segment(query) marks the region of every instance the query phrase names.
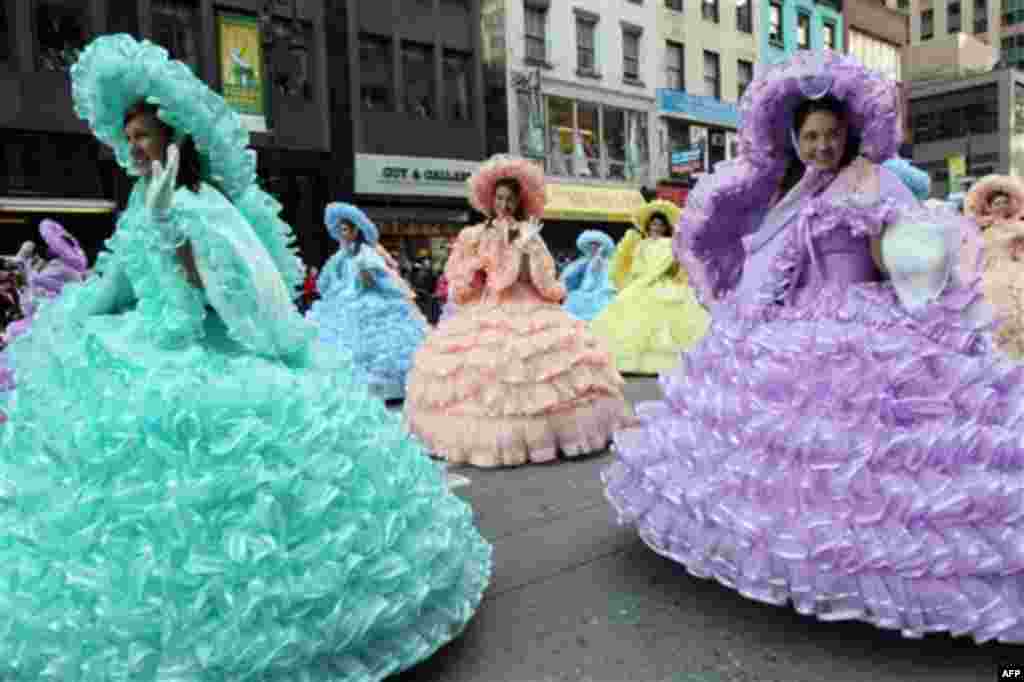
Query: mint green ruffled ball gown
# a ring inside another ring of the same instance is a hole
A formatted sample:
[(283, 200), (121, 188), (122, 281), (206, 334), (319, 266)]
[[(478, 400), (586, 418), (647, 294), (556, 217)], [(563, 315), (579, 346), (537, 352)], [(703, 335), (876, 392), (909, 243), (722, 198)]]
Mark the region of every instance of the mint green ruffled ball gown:
[[(300, 317), (263, 231), (220, 191), (204, 183), (198, 193), (179, 187), (167, 219), (158, 222), (144, 204), (145, 180), (140, 180), (98, 265), (99, 277), (66, 287), (62, 296), (40, 309), (31, 330), (9, 347), (18, 380), (6, 408), (9, 419), (0, 429), (0, 667), (0, 679), (96, 682), (118, 680), (189, 681), (289, 680), (371, 682), (411, 666), (459, 634), (477, 609), (490, 575), (491, 549), (475, 529), (470, 508), (448, 491), (443, 471), (403, 429), (400, 421), (353, 379), (351, 358), (318, 345), (315, 328)], [(179, 262), (178, 248), (189, 243), (203, 287), (190, 285)]]

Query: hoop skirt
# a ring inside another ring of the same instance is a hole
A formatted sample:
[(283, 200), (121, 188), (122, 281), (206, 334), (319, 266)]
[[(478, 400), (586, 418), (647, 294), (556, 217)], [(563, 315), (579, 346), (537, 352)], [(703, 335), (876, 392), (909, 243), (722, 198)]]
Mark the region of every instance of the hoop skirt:
[(31, 332), (10, 347), (19, 380), (9, 403), (10, 422), (0, 428), (0, 518), (6, 531), (0, 550), (1, 603), (0, 676), (21, 679), (89, 680), (229, 680), (287, 678), (355, 682), (377, 681), (424, 658), (461, 631), (481, 600), (490, 571), (490, 547), (476, 532), (468, 506), (448, 492), (442, 471), (404, 432), (398, 419), (354, 381), (350, 357), (315, 342), (315, 329), (295, 312), (281, 277), (244, 219), (222, 195), (204, 184), (199, 196), (181, 188), (175, 193), (172, 224), (191, 244), (205, 291), (187, 285), (173, 250), (146, 217), (138, 187), (99, 266), (103, 276), (65, 289), (63, 297), (40, 310)]
[[(554, 264), (545, 246), (535, 239), (522, 259), (516, 256), (501, 228), (490, 230), (478, 225), (464, 230), (451, 255), (446, 274), (459, 306), (454, 315), (440, 322), (417, 352), (409, 378), (405, 412), (410, 431), (424, 441), (429, 450), (450, 462), (484, 467), (509, 466), (553, 460), (560, 449), (567, 457), (601, 450), (610, 442), (613, 431), (632, 417), (622, 392), (624, 382), (595, 337), (586, 330), (585, 322), (570, 317), (559, 305), (565, 290), (554, 276)], [(477, 272), (487, 272), (486, 286), (474, 288), (472, 282)]]
[(701, 306), (688, 282), (686, 271), (676, 263), (669, 238), (640, 239), (639, 233), (632, 229), (618, 246), (619, 250), (635, 248), (630, 273), (615, 273), (622, 286), (618, 295), (591, 323), (590, 329), (612, 352), (619, 372), (637, 374), (657, 374), (672, 368), (679, 362), (680, 354), (688, 350), (701, 339), (708, 329), (710, 318), (706, 310)]
[[(373, 394), (384, 400), (404, 398), (406, 377), (411, 367), (413, 354), (422, 342), (429, 326), (415, 303), (415, 297), (400, 278), (389, 270), (380, 256), (369, 248), (362, 248), (357, 256), (353, 256), (343, 247), (325, 266), (318, 279), (318, 290), (322, 292), (320, 300), (314, 303), (306, 318), (318, 323), (320, 341), (329, 347), (343, 349), (353, 356), (355, 367), (365, 380)], [(359, 278), (359, 270), (371, 271), (374, 285), (367, 288)]]
[[(623, 522), (634, 524), (649, 547), (685, 565), (694, 576), (714, 579), (749, 598), (778, 605), (791, 601), (798, 611), (825, 620), (858, 619), (914, 637), (942, 630), (979, 641), (1024, 642), (1024, 605), (1020, 589), (1024, 568), (1024, 453), (1019, 435), (1024, 427), (1024, 370), (994, 355), (988, 326), (972, 320), (981, 295), (976, 287), (954, 286), (916, 315), (905, 312), (890, 282), (807, 287), (795, 306), (727, 299), (715, 307), (712, 331), (661, 380), (666, 400), (637, 407), (643, 426), (616, 434), (616, 460), (603, 474), (609, 498)], [(878, 234), (882, 225), (882, 209), (839, 209), (819, 203), (808, 208), (803, 232), (836, 252), (853, 238), (840, 233), (851, 226)], [(792, 236), (775, 272), (783, 282), (801, 261), (803, 237)]]

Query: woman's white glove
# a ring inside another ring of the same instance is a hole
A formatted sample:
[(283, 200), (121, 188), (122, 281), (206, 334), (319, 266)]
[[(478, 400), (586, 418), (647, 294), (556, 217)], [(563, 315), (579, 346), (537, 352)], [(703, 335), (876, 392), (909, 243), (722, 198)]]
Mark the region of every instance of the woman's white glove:
[(167, 163), (165, 168), (159, 161), (152, 161), (152, 172), (147, 185), (145, 199), (145, 205), (158, 219), (166, 217), (172, 203), (176, 186), (179, 164), (179, 150), (176, 144), (172, 144), (167, 147), (166, 155)]
[(531, 240), (538, 236), (543, 228), (543, 224), (535, 217), (531, 217), (527, 223), (527, 226), (523, 233), (516, 242), (516, 245), (521, 247), (526, 246), (529, 242)]
[(921, 219), (896, 222), (886, 228), (881, 241), (881, 256), (903, 307), (910, 312), (916, 312), (939, 297), (949, 281), (953, 269), (955, 252), (948, 231), (950, 226)]
[(176, 188), (180, 156), (178, 146), (172, 143), (166, 150), (166, 168), (158, 161), (152, 161), (152, 172), (148, 180), (145, 197), (145, 205), (159, 226), (161, 239), (164, 246), (170, 248), (175, 248), (182, 245), (184, 241), (184, 235), (167, 220)]

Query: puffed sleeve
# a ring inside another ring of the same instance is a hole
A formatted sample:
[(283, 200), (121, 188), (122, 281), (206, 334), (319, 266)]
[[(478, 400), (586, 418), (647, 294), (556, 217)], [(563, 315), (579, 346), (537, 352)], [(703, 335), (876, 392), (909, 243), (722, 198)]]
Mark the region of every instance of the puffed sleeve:
[(530, 240), (522, 247), (528, 258), (531, 279), (534, 286), (545, 299), (555, 303), (561, 303), (565, 298), (567, 293), (565, 287), (557, 278), (555, 263), (545, 243), (537, 237)]
[(480, 295), (483, 284), (476, 277), (477, 273), (484, 270), (484, 263), (480, 249), (483, 226), (479, 225), (463, 229), (449, 255), (445, 270), (445, 275), (449, 283), (449, 287), (453, 300), (459, 305), (471, 302)]
[(636, 248), (643, 240), (642, 234), (634, 229), (630, 229), (619, 243), (616, 248), (611, 261), (609, 276), (616, 289), (623, 290), (630, 282)]

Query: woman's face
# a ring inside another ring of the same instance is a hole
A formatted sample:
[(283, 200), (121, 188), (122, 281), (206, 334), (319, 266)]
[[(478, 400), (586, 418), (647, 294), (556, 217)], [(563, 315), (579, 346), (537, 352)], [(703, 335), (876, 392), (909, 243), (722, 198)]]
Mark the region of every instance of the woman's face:
[(519, 201), (519, 197), (516, 191), (511, 187), (507, 185), (499, 185), (496, 190), (495, 195), (495, 210), (497, 218), (506, 218), (514, 216), (518, 207)]
[(145, 112), (131, 118), (125, 128), (125, 133), (131, 147), (132, 159), (138, 172), (142, 175), (147, 177), (151, 174), (153, 160), (165, 164), (166, 152), (169, 141), (165, 128), (161, 126), (155, 116)]
[(1004, 194), (998, 194), (991, 200), (991, 210), (994, 215), (1003, 218), (1007, 218), (1011, 217), (1012, 207), (1009, 197)]
[(591, 256), (595, 256), (599, 253), (600, 245), (597, 243), (592, 243), (587, 246), (587, 253)]
[(664, 237), (670, 235), (670, 228), (666, 221), (660, 216), (655, 216), (650, 221), (648, 227), (648, 233), (650, 237)]
[(358, 231), (350, 222), (342, 222), (340, 233), (343, 241), (347, 244), (351, 244), (356, 240)]
[(847, 144), (847, 125), (830, 111), (814, 111), (808, 115), (800, 129), (797, 136), (801, 161), (808, 165), (812, 165), (821, 170), (835, 170), (841, 162)]

